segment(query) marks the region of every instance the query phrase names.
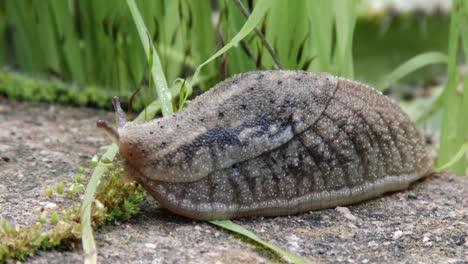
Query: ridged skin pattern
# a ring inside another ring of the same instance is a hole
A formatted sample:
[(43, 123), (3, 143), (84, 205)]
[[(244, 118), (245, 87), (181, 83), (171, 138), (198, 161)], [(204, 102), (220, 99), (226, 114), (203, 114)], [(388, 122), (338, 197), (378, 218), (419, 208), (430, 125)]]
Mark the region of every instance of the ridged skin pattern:
[(266, 71), (245, 73), (230, 78), (194, 100), (192, 104), (175, 116), (138, 124), (130, 123), (119, 130), (121, 152), (125, 159), (130, 176), (136, 179), (165, 207), (174, 212), (191, 218), (204, 220), (236, 218), (246, 216), (277, 216), (354, 203), (380, 195), (386, 192), (404, 189), (412, 182), (429, 173), (432, 168), (432, 161), (427, 153), (419, 132), (398, 106), (389, 99), (371, 88), (359, 83), (325, 74), (296, 71)]

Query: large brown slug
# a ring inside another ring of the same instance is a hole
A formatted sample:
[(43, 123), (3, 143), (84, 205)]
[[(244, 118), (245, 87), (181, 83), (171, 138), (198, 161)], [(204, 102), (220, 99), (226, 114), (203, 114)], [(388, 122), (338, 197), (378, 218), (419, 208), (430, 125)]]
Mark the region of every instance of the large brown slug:
[(412, 182), (428, 174), (433, 165), (419, 133), (406, 114), (391, 100), (368, 86), (324, 73), (315, 73), (299, 71), (261, 71), (240, 74), (226, 80), (198, 97), (186, 108), (174, 115), (145, 122), (126, 122), (125, 116), (116, 98), (115, 105), (119, 123), (116, 131), (101, 120), (97, 125), (104, 129), (117, 141), (129, 175), (138, 182), (164, 207), (178, 214), (191, 218), (204, 220), (238, 218), (248, 216), (274, 216), (294, 214), (311, 210), (351, 204), (378, 196), (384, 193), (405, 189)]

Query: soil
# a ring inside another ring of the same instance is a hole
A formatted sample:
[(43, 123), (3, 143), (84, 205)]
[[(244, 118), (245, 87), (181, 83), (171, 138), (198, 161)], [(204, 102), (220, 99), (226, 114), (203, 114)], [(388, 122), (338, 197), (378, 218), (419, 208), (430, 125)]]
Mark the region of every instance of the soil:
[[(468, 263), (468, 178), (443, 173), (434, 175), (412, 185), (407, 191), (390, 194), (377, 199), (351, 206), (311, 212), (287, 217), (265, 218), (259, 217), (242, 219), (235, 222), (252, 231), (265, 240), (303, 258), (308, 263)], [(19, 226), (34, 224), (38, 219), (41, 210), (55, 208), (60, 211), (70, 205), (70, 199), (49, 197), (43, 193), (47, 187), (53, 187), (61, 180), (68, 186), (73, 182), (79, 165), (87, 167), (93, 155), (105, 151), (100, 147), (110, 143), (106, 135), (94, 127), (98, 118), (112, 119), (112, 113), (92, 109), (32, 103), (19, 103), (0, 98), (0, 216)], [(106, 226), (95, 234), (98, 248), (98, 260), (102, 263), (256, 263), (285, 262), (285, 260), (242, 238), (205, 222), (194, 221), (175, 215), (159, 207), (155, 201), (149, 197), (142, 212), (132, 219), (114, 226)], [(80, 263), (84, 260), (81, 246), (78, 242), (75, 250), (40, 252), (26, 261), (34, 263)]]

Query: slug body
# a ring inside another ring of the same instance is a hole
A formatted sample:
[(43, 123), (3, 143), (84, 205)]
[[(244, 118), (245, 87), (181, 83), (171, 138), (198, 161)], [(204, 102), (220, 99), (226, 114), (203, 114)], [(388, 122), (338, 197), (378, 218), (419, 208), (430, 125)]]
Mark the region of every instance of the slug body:
[(286, 215), (359, 202), (389, 192), (405, 189), (412, 182), (428, 174), (433, 165), (419, 133), (408, 117), (394, 102), (368, 86), (324, 73), (314, 73), (298, 71), (262, 71), (240, 74), (226, 80), (198, 97), (187, 107), (175, 115), (141, 123), (125, 122), (119, 104), (115, 106), (121, 118), (119, 128), (115, 131), (101, 123), (117, 140), (130, 177), (136, 179), (164, 207), (178, 214), (191, 218), (205, 220), (237, 218), (247, 216), (271, 216)]

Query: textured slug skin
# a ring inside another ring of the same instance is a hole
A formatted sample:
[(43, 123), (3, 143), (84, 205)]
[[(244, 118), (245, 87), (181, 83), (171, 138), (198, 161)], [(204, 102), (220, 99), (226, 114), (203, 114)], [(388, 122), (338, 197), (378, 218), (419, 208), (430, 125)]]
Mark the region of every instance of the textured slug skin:
[(386, 192), (405, 189), (412, 182), (428, 174), (433, 165), (418, 131), (409, 119), (393, 101), (364, 84), (322, 73), (314, 73), (298, 71), (261, 71), (237, 75), (221, 83), (197, 98), (186, 108), (175, 115), (142, 123), (128, 123), (119, 130), (119, 144), (129, 175), (138, 181), (161, 205), (174, 212), (190, 218), (206, 220), (235, 218), (247, 216), (277, 216), (354, 203), (381, 195)]

